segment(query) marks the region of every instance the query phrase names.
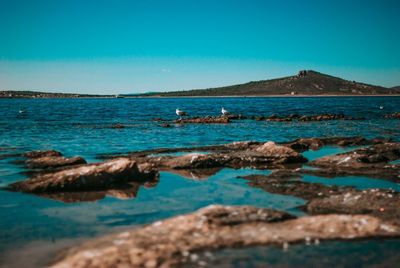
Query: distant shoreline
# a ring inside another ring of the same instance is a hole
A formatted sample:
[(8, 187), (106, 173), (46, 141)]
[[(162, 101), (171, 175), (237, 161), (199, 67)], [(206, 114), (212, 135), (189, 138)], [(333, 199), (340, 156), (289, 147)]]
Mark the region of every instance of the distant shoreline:
[(39, 97), (41, 98), (33, 97), (0, 97), (0, 101), (2, 99), (155, 99), (178, 98), (274, 98), (278, 97), (283, 98), (308, 98), (331, 97), (400, 97), (400, 94), (380, 94), (370, 95), (366, 94), (360, 95), (338, 95), (332, 94), (326, 95), (328, 94), (320, 95), (302, 95), (297, 95), (232, 95), (210, 96), (155, 96), (157, 95), (149, 96), (129, 96), (119, 97), (103, 96), (105, 97), (100, 96), (96, 96), (90, 97), (92, 96), (78, 97)]

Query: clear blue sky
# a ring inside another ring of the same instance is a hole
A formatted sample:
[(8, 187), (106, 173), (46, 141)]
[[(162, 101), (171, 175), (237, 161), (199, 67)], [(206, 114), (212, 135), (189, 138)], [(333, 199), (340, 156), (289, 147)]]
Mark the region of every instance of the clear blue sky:
[(298, 0), (288, 1), (266, 0), (262, 1), (240, 0), (109, 0), (0, 0), (0, 89), (24, 89), (60, 92), (103, 93), (126, 93), (188, 89), (218, 86), (295, 74), (300, 69), (312, 69), (350, 79), (388, 86), (400, 85), (400, 0)]

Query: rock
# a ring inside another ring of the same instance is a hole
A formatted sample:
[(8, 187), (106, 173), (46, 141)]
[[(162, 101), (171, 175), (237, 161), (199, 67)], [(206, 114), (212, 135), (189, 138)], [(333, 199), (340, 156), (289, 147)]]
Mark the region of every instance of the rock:
[(269, 175), (251, 175), (243, 177), (243, 179), (249, 180), (248, 184), (249, 186), (262, 189), (267, 192), (277, 194), (294, 196), (300, 198), (307, 200), (311, 200), (315, 198), (320, 198), (344, 192), (354, 190), (350, 187), (346, 187), (340, 188), (336, 186), (328, 186), (318, 183), (307, 183), (300, 180), (301, 176), (298, 172), (294, 171), (286, 170), (278, 170), (273, 172)]
[(319, 183), (309, 183), (298, 180), (298, 173), (292, 171), (280, 170), (268, 175), (253, 175), (242, 177), (249, 181), (249, 186), (253, 187), (260, 188), (270, 193), (294, 196), (304, 199), (308, 201), (302, 208), (305, 212), (314, 215), (335, 213), (338, 214), (365, 214), (376, 217), (396, 225), (400, 226), (400, 193), (392, 190), (376, 189), (360, 190), (350, 187), (329, 186)]
[(311, 165), (319, 167), (338, 168), (358, 169), (363, 168), (372, 168), (371, 164), (385, 164), (390, 161), (396, 160), (400, 158), (400, 143), (382, 143), (384, 144), (379, 144), (366, 148), (359, 149), (344, 153), (340, 154), (326, 156), (315, 160), (310, 163)]
[(113, 125), (112, 124), (111, 128), (117, 129), (121, 129), (126, 127), (124, 125), (120, 123), (117, 123)]
[[(207, 168), (227, 167), (236, 169), (239, 168), (248, 167), (267, 168), (275, 165), (296, 164), (307, 162), (307, 159), (300, 154), (289, 148), (284, 146), (279, 146), (272, 142), (256, 147), (252, 150), (239, 150), (225, 151), (221, 153), (217, 152), (209, 154), (202, 154), (194, 153), (181, 156), (175, 156), (147, 157), (142, 161), (147, 161), (151, 163), (156, 167), (168, 170), (171, 169), (187, 169), (189, 170)], [(233, 146), (245, 146), (242, 144), (230, 145)]]
[(356, 190), (350, 191), (346, 191), (339, 194), (332, 195), (322, 198), (314, 199), (308, 202), (304, 208), (306, 212), (314, 215), (317, 214), (344, 213), (342, 214), (366, 214), (371, 215), (396, 225), (400, 226), (400, 193), (389, 190), (375, 189), (367, 189), (369, 190), (357, 191)]
[(315, 138), (303, 138), (297, 139), (293, 141), (281, 143), (281, 144), (289, 147), (295, 150), (300, 152), (305, 151), (310, 149), (317, 150), (324, 146), (329, 145), (336, 145), (344, 147), (351, 146), (358, 146), (363, 145), (378, 144), (388, 142), (390, 140), (381, 138), (376, 138), (371, 140), (367, 140), (362, 137), (354, 136), (356, 137), (339, 137), (319, 138), (313, 137)]
[(40, 150), (38, 151), (34, 151), (28, 152), (22, 155), (25, 156), (23, 157), (30, 158), (48, 157), (54, 157), (61, 156), (63, 155), (59, 152), (54, 150), (46, 150), (44, 151)]
[[(120, 153), (114, 154), (107, 154), (99, 155), (98, 158), (103, 159), (107, 159), (121, 157), (129, 157), (133, 158), (146, 156), (154, 154), (161, 154), (183, 152), (195, 152), (202, 151), (224, 153), (229, 153), (233, 151), (237, 151), (252, 150), (256, 147), (265, 143), (266, 142), (248, 141), (238, 141), (233, 143), (218, 145), (214, 145), (195, 147), (167, 148), (159, 148), (142, 151), (131, 152), (124, 154)], [(354, 146), (375, 144), (388, 143), (390, 140), (382, 138), (377, 138), (370, 140), (360, 137), (331, 137), (329, 138), (305, 138), (297, 139), (293, 141), (276, 143), (279, 145), (283, 145), (291, 148), (299, 152), (301, 152), (310, 149), (318, 149), (325, 145)]]
[(390, 119), (400, 119), (400, 112), (396, 112), (392, 114), (385, 115), (385, 118)]
[(36, 193), (42, 193), (65, 192), (102, 190), (113, 187), (114, 185), (123, 184), (132, 181), (142, 181), (148, 179), (154, 179), (155, 176), (158, 176), (158, 172), (149, 170), (141, 171), (135, 161), (124, 158), (118, 158), (120, 159), (111, 160), (103, 163), (89, 164), (77, 167), (73, 167), (60, 171), (54, 173), (50, 173), (31, 178), (27, 180), (14, 183), (8, 186), (9, 190)]
[(340, 176), (365, 176), (377, 179), (377, 178), (391, 181), (395, 182), (400, 183), (400, 165), (396, 164), (385, 164), (375, 164), (365, 165), (364, 167), (352, 168), (351, 166), (343, 167), (338, 167), (334, 166), (330, 167), (326, 166), (322, 168), (314, 169), (302, 169), (300, 173), (323, 177), (330, 178), (334, 178)]
[(261, 153), (266, 156), (276, 157), (287, 158), (293, 158), (297, 159), (300, 155), (299, 153), (288, 147), (280, 145), (277, 145), (275, 142), (269, 141), (255, 148), (254, 151)]
[[(364, 118), (360, 118), (348, 117), (343, 114), (332, 114), (310, 115), (304, 115), (292, 114), (288, 116), (282, 116), (280, 117), (276, 115), (274, 115), (264, 118), (263, 119), (267, 121), (278, 122), (283, 122), (298, 121), (303, 122), (314, 121), (318, 121), (339, 120), (361, 120)], [(262, 117), (258, 117), (259, 121)]]
[(196, 124), (226, 124), (230, 123), (230, 119), (227, 117), (223, 116), (215, 117), (208, 116), (206, 117), (202, 117), (182, 118), (175, 121), (175, 123), (183, 124), (187, 123)]
[(27, 160), (25, 163), (29, 168), (34, 168), (34, 169), (38, 168), (42, 169), (49, 168), (54, 168), (67, 166), (83, 164), (86, 164), (86, 161), (81, 157), (76, 157), (68, 158), (60, 156), (42, 156), (44, 157), (39, 157)]
[(231, 247), (240, 247), (260, 245), (282, 244), (303, 242), (307, 239), (316, 239), (320, 240), (329, 239), (356, 239), (372, 237), (390, 237), (399, 236), (399, 228), (375, 217), (364, 215), (328, 215), (304, 217), (296, 219), (287, 213), (271, 210), (245, 206), (241, 207), (221, 206), (212, 205), (199, 210), (191, 214), (184, 215), (161, 221), (139, 228), (135, 228), (119, 233), (91, 240), (78, 247), (71, 249), (58, 259), (52, 268), (115, 267), (174, 267), (194, 259), (194, 252)]

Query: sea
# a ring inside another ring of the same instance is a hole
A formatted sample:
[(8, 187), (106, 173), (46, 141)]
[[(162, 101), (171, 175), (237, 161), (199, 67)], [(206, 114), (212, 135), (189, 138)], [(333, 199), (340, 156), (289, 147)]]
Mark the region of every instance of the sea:
[[(149, 223), (184, 213), (189, 213), (211, 204), (236, 205), (249, 205), (286, 211), (299, 216), (305, 216), (299, 208), (306, 201), (299, 198), (268, 193), (260, 189), (250, 187), (241, 177), (252, 174), (269, 174), (271, 170), (239, 169), (223, 169), (207, 178), (196, 179), (161, 171), (159, 183), (147, 187), (141, 186), (135, 197), (127, 199), (106, 196), (97, 200), (68, 202), (22, 193), (8, 191), (4, 189), (8, 184), (29, 178), (28, 170), (22, 165), (18, 154), (34, 150), (58, 150), (66, 156), (81, 156), (91, 163), (103, 161), (98, 157), (103, 154), (120, 153), (158, 148), (189, 147), (230, 143), (236, 141), (271, 141), (282, 142), (304, 137), (360, 136), (367, 138), (382, 137), (400, 141), (400, 120), (384, 119), (385, 115), (400, 111), (400, 97), (234, 97), (230, 98), (114, 98), (50, 99), (0, 99), (0, 267), (43, 267), (48, 265), (64, 250), (91, 238)], [(325, 241), (318, 245), (296, 244), (285, 250), (277, 246), (225, 249), (213, 253), (215, 258), (210, 265), (217, 267), (395, 267), (400, 261), (400, 240), (387, 238), (356, 241)], [(282, 116), (291, 114), (312, 115), (327, 113), (341, 113), (364, 120), (339, 120), (315, 122), (272, 122), (249, 120), (240, 120), (227, 124), (172, 124), (168, 129), (153, 119), (176, 120), (175, 108), (183, 109), (191, 116), (219, 115), (222, 107), (235, 114), (265, 116), (274, 114)], [(400, 184), (378, 178), (352, 177), (327, 178), (305, 175), (302, 180), (330, 185), (350, 185), (359, 189), (380, 188), (400, 190)], [(330, 146), (317, 151), (309, 151), (304, 153), (309, 160), (346, 150), (338, 147)], [(122, 124), (125, 128), (112, 128), (116, 124)]]

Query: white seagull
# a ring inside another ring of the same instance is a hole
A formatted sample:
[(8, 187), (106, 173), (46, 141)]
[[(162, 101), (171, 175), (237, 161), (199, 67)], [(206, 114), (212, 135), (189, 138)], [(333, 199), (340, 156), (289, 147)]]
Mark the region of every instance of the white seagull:
[(187, 114), (187, 113), (183, 111), (178, 108), (176, 110), (176, 114), (180, 117), (188, 115)]
[(381, 111), (382, 110), (385, 108), (382, 106), (379, 107)]
[(222, 115), (225, 115), (223, 116), (228, 115), (229, 115), (229, 111), (225, 109), (222, 107), (221, 111)]

